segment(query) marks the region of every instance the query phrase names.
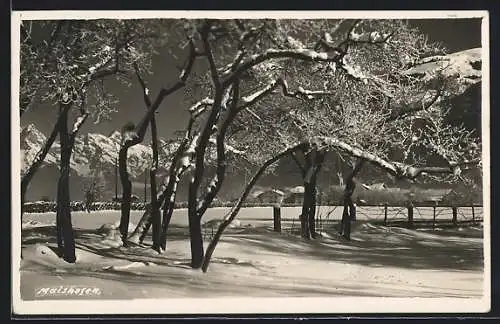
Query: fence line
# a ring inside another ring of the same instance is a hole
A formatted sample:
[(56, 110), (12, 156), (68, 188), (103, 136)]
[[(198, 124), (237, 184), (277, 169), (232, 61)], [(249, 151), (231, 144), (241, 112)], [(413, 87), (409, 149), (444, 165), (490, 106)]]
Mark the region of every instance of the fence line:
[[(388, 226), (428, 227), (443, 226), (458, 226), (461, 224), (475, 224), (483, 221), (483, 206), (479, 205), (467, 206), (435, 206), (431, 207), (425, 206), (392, 206), (385, 205), (381, 206), (356, 206), (357, 221), (364, 221), (382, 224)], [(321, 232), (327, 227), (337, 226), (341, 220), (341, 212), (334, 219), (335, 211), (342, 210), (343, 206), (318, 206), (315, 222), (317, 231)], [(300, 224), (299, 217), (291, 218), (291, 225), (284, 230), (293, 233), (300, 231)], [(413, 211), (413, 215), (409, 214), (409, 210)], [(325, 214), (325, 208), (330, 208)], [(453, 210), (455, 210), (455, 218)]]

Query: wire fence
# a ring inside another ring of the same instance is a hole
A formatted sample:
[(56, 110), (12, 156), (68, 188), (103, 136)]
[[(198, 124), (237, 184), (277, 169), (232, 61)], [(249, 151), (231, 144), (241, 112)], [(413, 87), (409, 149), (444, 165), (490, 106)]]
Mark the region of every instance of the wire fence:
[[(388, 226), (417, 227), (447, 227), (452, 226), (475, 225), (483, 221), (484, 213), (483, 206), (478, 205), (470, 206), (437, 206), (433, 207), (423, 206), (356, 206), (356, 218), (352, 221), (359, 222), (368, 222)], [(342, 218), (343, 206), (318, 206), (315, 218), (315, 228), (318, 233), (339, 225)], [(281, 219), (281, 231), (293, 233), (300, 232), (300, 212), (296, 217)]]

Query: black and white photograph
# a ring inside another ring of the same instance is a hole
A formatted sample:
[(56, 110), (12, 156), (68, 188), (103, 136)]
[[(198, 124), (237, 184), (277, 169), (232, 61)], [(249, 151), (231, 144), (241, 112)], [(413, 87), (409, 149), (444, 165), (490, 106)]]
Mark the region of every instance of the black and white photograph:
[(19, 11), (12, 14), (12, 273), (13, 312), (17, 314), (110, 314), (393, 313), (484, 313), (490, 310), (489, 54), (488, 15), (486, 11), (85, 11)]

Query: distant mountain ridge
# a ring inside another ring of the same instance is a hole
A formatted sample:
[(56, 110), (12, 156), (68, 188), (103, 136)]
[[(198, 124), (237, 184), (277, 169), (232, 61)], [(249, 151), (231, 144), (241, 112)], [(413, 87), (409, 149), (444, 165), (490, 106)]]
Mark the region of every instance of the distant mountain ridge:
[[(102, 134), (94, 133), (83, 134), (76, 137), (73, 153), (71, 157), (70, 167), (76, 174), (82, 177), (87, 177), (91, 175), (91, 168), (96, 168), (105, 172), (113, 171), (115, 167), (120, 147), (121, 137), (121, 133), (117, 131), (113, 131), (109, 137)], [(34, 159), (37, 153), (43, 146), (46, 140), (46, 136), (35, 127), (32, 123), (22, 128), (21, 133), (22, 173), (24, 173)], [(150, 146), (142, 143), (129, 148), (128, 153), (128, 170), (132, 178), (134, 178), (140, 175), (150, 168), (152, 157), (152, 150)], [(160, 160), (165, 160), (173, 154), (178, 147), (178, 143), (168, 143), (160, 138), (159, 142), (160, 152)], [(59, 160), (60, 144), (56, 141), (44, 161), (43, 166), (57, 165)]]

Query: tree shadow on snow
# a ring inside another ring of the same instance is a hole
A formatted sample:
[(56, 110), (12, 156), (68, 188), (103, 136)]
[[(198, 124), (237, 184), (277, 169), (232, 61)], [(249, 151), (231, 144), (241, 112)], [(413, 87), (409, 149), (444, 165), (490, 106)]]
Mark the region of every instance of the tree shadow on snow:
[(281, 234), (270, 231), (265, 235), (256, 235), (248, 234), (239, 236), (235, 235), (223, 237), (222, 241), (236, 240), (235, 244), (241, 244), (247, 252), (258, 254), (265, 252), (296, 255), (307, 258), (358, 264), (374, 267), (380, 267), (389, 266), (416, 269), (474, 270), (484, 270), (482, 239), (469, 240), (456, 232), (435, 235), (423, 234), (413, 230), (394, 228), (389, 229), (382, 226), (370, 230), (354, 229), (351, 241), (347, 241), (334, 232), (329, 232), (330, 238), (321, 237), (311, 240), (306, 240), (294, 235), (285, 233)]
[[(247, 252), (256, 254), (263, 253), (294, 255), (328, 261), (351, 263), (375, 267), (389, 266), (416, 269), (483, 270), (483, 253), (481, 231), (475, 236), (468, 232), (461, 233), (455, 230), (439, 231), (422, 231), (399, 228), (389, 228), (382, 226), (372, 226), (361, 222), (354, 225), (351, 241), (343, 240), (334, 229), (326, 231), (329, 237), (320, 237), (313, 240), (305, 240), (297, 236), (286, 233), (278, 234), (267, 228), (252, 228), (236, 231), (229, 231), (222, 236), (221, 243), (226, 242), (234, 243)], [(99, 244), (106, 236), (96, 230), (75, 229), (75, 238), (77, 247), (104, 257), (133, 262), (146, 262), (177, 268), (190, 269), (188, 255), (178, 251), (170, 250), (167, 241), (167, 252), (159, 254), (146, 245), (142, 246), (120, 247), (104, 247)], [(56, 231), (54, 226), (28, 228), (22, 230), (22, 246), (37, 244), (56, 244)], [(218, 254), (216, 249), (212, 264), (228, 264), (246, 267), (256, 267), (250, 262), (246, 262)], [(169, 233), (169, 241), (187, 239), (187, 228), (180, 226), (171, 226)]]

